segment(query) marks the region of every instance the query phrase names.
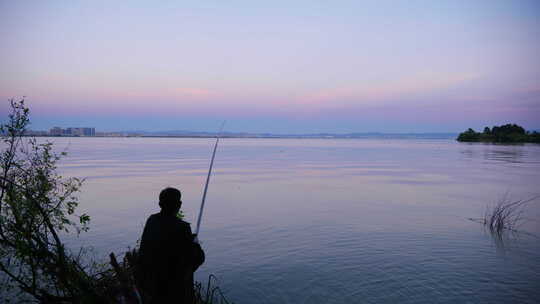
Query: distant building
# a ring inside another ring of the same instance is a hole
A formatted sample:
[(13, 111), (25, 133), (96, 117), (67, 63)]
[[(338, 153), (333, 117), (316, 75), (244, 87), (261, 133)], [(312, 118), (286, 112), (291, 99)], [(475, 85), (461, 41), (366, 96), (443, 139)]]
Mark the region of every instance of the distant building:
[(64, 130), (62, 128), (58, 127), (52, 127), (54, 128), (50, 129), (50, 135), (53, 136), (60, 136), (64, 135)]
[(29, 136), (47, 136), (51, 133), (50, 132), (39, 130), (26, 130), (24, 134), (24, 135)]
[(82, 131), (80, 131), (80, 128), (67, 128), (67, 135), (72, 136), (82, 136)]
[(55, 127), (51, 129), (50, 130), (50, 135), (53, 136), (95, 136), (95, 128), (84, 127), (82, 128), (75, 128), (71, 127), (64, 129), (63, 129), (59, 127)]
[(95, 128), (82, 128), (83, 130), (83, 135), (86, 136), (95, 136)]

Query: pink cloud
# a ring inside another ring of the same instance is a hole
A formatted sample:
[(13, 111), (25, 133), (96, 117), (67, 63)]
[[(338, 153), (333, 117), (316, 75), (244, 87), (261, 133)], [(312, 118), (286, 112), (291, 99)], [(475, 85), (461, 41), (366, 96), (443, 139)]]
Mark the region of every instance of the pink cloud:
[(409, 77), (383, 83), (369, 84), (360, 84), (354, 87), (342, 87), (326, 89), (301, 96), (298, 100), (299, 103), (324, 107), (328, 107), (348, 105), (379, 105), (393, 103), (397, 100), (405, 101), (426, 94), (458, 86), (479, 77), (477, 75), (470, 73), (451, 75), (438, 75), (435, 73), (421, 73)]

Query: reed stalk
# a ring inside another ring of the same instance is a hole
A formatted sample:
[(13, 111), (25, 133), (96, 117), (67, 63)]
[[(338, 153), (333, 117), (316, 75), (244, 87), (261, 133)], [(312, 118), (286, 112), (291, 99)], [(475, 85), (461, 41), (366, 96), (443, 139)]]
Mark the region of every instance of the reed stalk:
[(490, 229), (491, 233), (501, 234), (504, 230), (517, 231), (518, 227), (522, 224), (525, 219), (523, 216), (524, 212), (523, 207), (529, 203), (537, 199), (540, 196), (536, 196), (528, 199), (512, 200), (509, 197), (506, 193), (495, 205), (486, 207), (483, 219), (483, 224)]

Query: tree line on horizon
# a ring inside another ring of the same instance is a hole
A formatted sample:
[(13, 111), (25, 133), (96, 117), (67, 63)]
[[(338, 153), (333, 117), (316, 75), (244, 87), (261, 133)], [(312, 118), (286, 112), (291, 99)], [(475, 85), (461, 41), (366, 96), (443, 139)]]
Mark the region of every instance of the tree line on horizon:
[(459, 134), (456, 141), (463, 142), (483, 142), (506, 143), (540, 143), (540, 133), (533, 131), (534, 132), (527, 131), (522, 127), (516, 124), (506, 124), (501, 126), (494, 126), (490, 129), (489, 127), (485, 127), (483, 132), (477, 132), (470, 128), (466, 131)]

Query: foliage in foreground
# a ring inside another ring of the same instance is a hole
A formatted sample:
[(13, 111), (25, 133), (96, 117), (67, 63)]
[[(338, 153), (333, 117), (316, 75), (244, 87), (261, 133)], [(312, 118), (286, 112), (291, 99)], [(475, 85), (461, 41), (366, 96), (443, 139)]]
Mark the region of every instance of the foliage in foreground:
[(64, 178), (56, 173), (56, 164), (61, 155), (53, 153), (51, 143), (38, 143), (32, 138), (22, 137), (29, 123), (28, 115), (29, 111), (24, 104), (24, 100), (16, 102), (11, 100), (12, 111), (7, 122), (0, 127), (4, 149), (0, 157), (1, 173), (0, 182), (0, 270), (6, 277), (3, 283), (6, 289), (18, 290), (41, 302), (55, 302), (68, 301), (84, 303), (97, 300), (101, 298), (87, 271), (90, 265), (81, 263), (81, 255), (72, 253), (61, 240), (61, 233), (87, 231), (90, 218), (87, 214), (75, 215), (78, 200), (76, 195), (83, 181), (75, 178)]
[(464, 142), (484, 142), (507, 143), (540, 143), (540, 133), (536, 132), (529, 132), (519, 125), (513, 124), (508, 124), (500, 126), (495, 126), (491, 129), (486, 126), (483, 132), (476, 132), (470, 128), (466, 131), (459, 134), (457, 141)]
[[(128, 252), (122, 263), (116, 262), (116, 257), (111, 253), (111, 263), (98, 263), (86, 255), (88, 248), (81, 247), (76, 253), (67, 248), (61, 237), (71, 233), (79, 234), (87, 230), (91, 218), (85, 214), (77, 214), (78, 200), (77, 194), (83, 182), (76, 178), (64, 178), (57, 173), (56, 164), (65, 153), (55, 154), (51, 142), (39, 143), (33, 138), (24, 136), (29, 122), (29, 111), (22, 100), (18, 101), (10, 100), (12, 111), (6, 123), (0, 126), (3, 150), (0, 155), (0, 287), (0, 302), (15, 302), (19, 301), (45, 303), (141, 303), (141, 298), (137, 296), (136, 282), (134, 273), (137, 263), (133, 255), (136, 251)], [(220, 303), (227, 303), (218, 288), (211, 286), (209, 280), (208, 293), (199, 282), (195, 287), (197, 304)]]

